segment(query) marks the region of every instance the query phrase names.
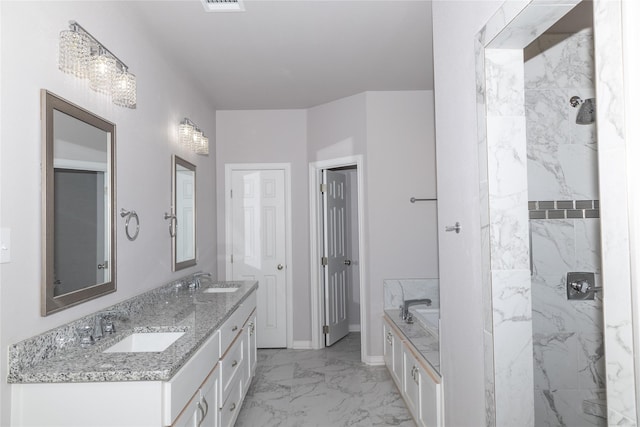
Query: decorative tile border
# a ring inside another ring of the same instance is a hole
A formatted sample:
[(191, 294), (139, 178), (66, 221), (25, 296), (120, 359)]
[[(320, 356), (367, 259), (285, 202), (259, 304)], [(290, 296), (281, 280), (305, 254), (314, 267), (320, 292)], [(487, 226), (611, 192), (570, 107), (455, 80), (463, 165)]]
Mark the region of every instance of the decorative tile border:
[(559, 200), (555, 201), (528, 201), (529, 219), (585, 219), (600, 218), (599, 205), (599, 200)]

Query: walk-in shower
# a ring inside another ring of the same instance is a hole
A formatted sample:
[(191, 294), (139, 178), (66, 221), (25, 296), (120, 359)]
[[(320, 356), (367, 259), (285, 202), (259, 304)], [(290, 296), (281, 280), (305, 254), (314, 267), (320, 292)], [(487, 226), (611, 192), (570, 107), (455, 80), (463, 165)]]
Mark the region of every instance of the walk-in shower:
[(590, 98), (583, 100), (577, 96), (572, 96), (569, 101), (572, 107), (576, 108), (576, 107), (580, 106), (576, 118), (576, 124), (591, 124), (595, 122), (596, 118), (596, 107), (595, 98)]

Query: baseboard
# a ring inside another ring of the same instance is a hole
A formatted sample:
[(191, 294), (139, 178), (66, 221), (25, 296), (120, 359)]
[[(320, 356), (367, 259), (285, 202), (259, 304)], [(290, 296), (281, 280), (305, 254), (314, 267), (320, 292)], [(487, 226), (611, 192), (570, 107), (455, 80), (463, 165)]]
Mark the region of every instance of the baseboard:
[(363, 360), (364, 363), (368, 365), (375, 366), (383, 365), (385, 364), (384, 357), (385, 356), (366, 356)]
[(294, 340), (292, 344), (292, 349), (297, 350), (309, 350), (313, 349), (312, 341), (310, 340), (304, 340), (306, 341), (298, 340)]
[(349, 332), (361, 332), (361, 325), (359, 324), (355, 324), (357, 325), (349, 325)]

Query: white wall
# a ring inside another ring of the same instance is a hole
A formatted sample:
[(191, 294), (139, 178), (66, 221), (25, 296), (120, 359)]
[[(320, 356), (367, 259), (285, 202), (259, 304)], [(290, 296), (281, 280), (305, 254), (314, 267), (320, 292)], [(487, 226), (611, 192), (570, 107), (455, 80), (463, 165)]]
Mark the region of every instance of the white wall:
[(360, 154), (366, 154), (366, 92), (345, 98), (308, 109), (308, 162), (328, 160)]
[[(441, 333), (441, 369), (444, 379), (445, 423), (452, 426), (478, 426), (485, 421), (483, 339), (483, 318), (481, 268), (478, 151), (478, 132), (476, 124), (476, 77), (474, 43), (476, 35), (502, 3), (501, 1), (433, 1), (434, 64), (437, 155), (437, 168), (440, 275)], [(453, 225), (458, 220), (463, 228), (460, 234), (442, 232), (445, 226)], [(464, 402), (464, 410), (460, 410), (460, 402)]]
[[(215, 133), (214, 110), (180, 74), (132, 19), (125, 2), (2, 2), (1, 6), (1, 100), (0, 191), (1, 195), (0, 226), (10, 228), (12, 233), (11, 263), (0, 265), (0, 379), (1, 425), (9, 425), (10, 389), (6, 382), (7, 348), (11, 344), (91, 313), (198, 269), (214, 271), (216, 256), (215, 160), (213, 156), (197, 156), (178, 148), (175, 135), (178, 123), (185, 115), (194, 120), (212, 140)], [(40, 88), (45, 88), (115, 123), (117, 127), (117, 208), (136, 209), (141, 221), (140, 235), (135, 242), (128, 241), (124, 234), (124, 220), (117, 218), (117, 292), (47, 317), (40, 317), (41, 253), (40, 155), (41, 151)], [(86, 84), (57, 70), (58, 33), (67, 28), (69, 19), (75, 19), (127, 63), (138, 79), (138, 109), (132, 110), (114, 106), (108, 99), (89, 90)], [(171, 156), (174, 152), (197, 165), (199, 262), (196, 267), (173, 273), (171, 267), (168, 225), (162, 214), (170, 208), (170, 174)]]
[[(294, 341), (309, 341), (311, 337), (309, 270), (309, 224), (308, 163), (354, 155), (372, 153), (372, 157), (365, 157), (365, 216), (373, 219), (366, 236), (370, 274), (367, 281), (369, 300), (361, 303), (369, 304), (370, 345), (367, 355), (382, 356), (381, 324), (383, 291), (382, 284), (384, 278), (413, 277), (437, 277), (437, 241), (435, 225), (435, 209), (433, 205), (408, 203), (410, 196), (435, 195), (435, 151), (432, 91), (407, 91), (403, 92), (367, 92), (304, 110), (218, 111), (217, 116), (218, 234), (224, 236), (224, 163), (290, 162), (292, 166), (293, 201), (294, 307)], [(219, 246), (218, 268), (222, 276), (224, 267), (223, 246)], [(390, 224), (389, 218), (399, 219)]]
[(307, 131), (306, 110), (253, 110), (251, 111), (218, 111), (216, 117), (217, 125), (216, 138), (218, 217), (218, 234), (220, 238), (218, 244), (218, 264), (219, 278), (225, 278), (225, 200), (224, 165), (230, 163), (291, 163), (292, 219), (292, 246), (293, 265), (287, 267), (292, 269), (293, 281), (293, 341), (308, 340), (311, 333), (309, 316), (310, 308), (309, 275), (308, 175), (306, 139)]
[(437, 233), (436, 202), (422, 202), (410, 203), (409, 198), (432, 198), (436, 196), (435, 149), (433, 91), (407, 91), (403, 92), (367, 92), (367, 145), (365, 178), (368, 243), (368, 261), (369, 272), (366, 284), (369, 295), (368, 308), (369, 318), (369, 351), (371, 355), (381, 355), (383, 345), (382, 326), (383, 302), (383, 280), (395, 278), (429, 278), (438, 277)]

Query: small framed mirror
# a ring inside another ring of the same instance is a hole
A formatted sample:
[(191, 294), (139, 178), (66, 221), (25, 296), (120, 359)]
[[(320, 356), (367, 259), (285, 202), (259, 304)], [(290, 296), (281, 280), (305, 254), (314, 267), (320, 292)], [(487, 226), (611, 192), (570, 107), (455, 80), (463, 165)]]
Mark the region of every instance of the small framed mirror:
[(115, 125), (43, 89), (41, 95), (43, 132), (42, 167), (42, 230), (43, 242), (42, 269), (41, 314), (45, 316), (77, 304), (116, 291), (115, 222)]
[(196, 166), (193, 164), (179, 157), (174, 155), (172, 163), (172, 211), (174, 216), (173, 220), (172, 247), (173, 270), (175, 271), (196, 265)]

